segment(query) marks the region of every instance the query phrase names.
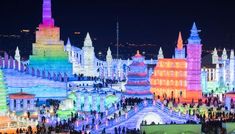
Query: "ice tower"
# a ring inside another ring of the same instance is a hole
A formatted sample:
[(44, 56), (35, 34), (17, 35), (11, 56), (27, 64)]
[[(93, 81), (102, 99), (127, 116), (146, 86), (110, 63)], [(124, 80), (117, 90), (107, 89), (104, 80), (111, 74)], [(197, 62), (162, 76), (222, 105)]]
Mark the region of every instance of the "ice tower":
[(106, 58), (107, 66), (107, 77), (110, 78), (111, 78), (111, 74), (112, 72), (111, 73), (112, 69), (112, 60), (113, 60), (112, 56), (111, 52), (112, 53), (110, 49), (110, 47), (108, 47)]
[(126, 96), (136, 97), (140, 97), (144, 98), (146, 97), (150, 98), (152, 97), (150, 91), (150, 86), (147, 70), (147, 66), (144, 62), (144, 56), (142, 56), (138, 50), (136, 55), (132, 57), (133, 61), (129, 66), (130, 69), (127, 76), (127, 83), (125, 86), (126, 90), (125, 95), (126, 93)]
[(35, 68), (52, 72), (60, 73), (67, 72), (67, 74), (71, 74), (72, 72), (72, 64), (69, 63), (67, 54), (64, 50), (64, 43), (60, 38), (60, 28), (55, 26), (54, 23), (54, 19), (52, 18), (51, 5), (51, 0), (43, 0), (43, 8), (42, 12), (43, 16), (42, 17), (42, 24), (40, 24), (37, 31), (36, 32), (36, 41), (33, 45), (33, 55), (30, 56), (30, 61), (29, 66)]
[(198, 30), (195, 23), (194, 23), (192, 28), (191, 31), (190, 37), (188, 38), (187, 51), (187, 97), (190, 98), (195, 99), (195, 100), (202, 97), (201, 84), (201, 59), (202, 47), (201, 40), (198, 34)]
[(84, 62), (84, 67), (82, 73), (83, 71), (84, 76), (98, 76), (98, 74), (94, 65), (95, 65), (95, 56), (93, 44), (89, 33), (87, 33), (87, 34), (84, 41), (84, 45), (82, 49), (84, 54), (83, 58)]

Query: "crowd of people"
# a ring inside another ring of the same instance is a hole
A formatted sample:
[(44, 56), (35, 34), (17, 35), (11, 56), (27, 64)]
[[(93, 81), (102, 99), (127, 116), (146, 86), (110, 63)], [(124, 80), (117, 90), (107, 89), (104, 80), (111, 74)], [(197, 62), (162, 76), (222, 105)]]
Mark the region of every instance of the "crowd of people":
[[(210, 94), (204, 96), (204, 100), (198, 100), (196, 104), (193, 99), (191, 103), (182, 103), (179, 98), (175, 98), (171, 97), (171, 98), (164, 97), (162, 100), (163, 104), (168, 107), (174, 110), (182, 112), (186, 114), (195, 115), (203, 121), (214, 120), (231, 121), (235, 122), (235, 106), (232, 102), (230, 108), (233, 110), (228, 110), (228, 108), (226, 107), (224, 102), (220, 101), (218, 94), (217, 96)], [(160, 99), (160, 96), (157, 96), (157, 99)]]
[[(118, 126), (120, 127), (115, 127), (114, 130), (114, 134), (140, 134), (140, 130), (135, 128), (133, 129), (129, 129), (125, 127), (122, 127)], [(103, 132), (102, 130), (102, 134), (105, 134), (104, 130)]]
[[(235, 112), (229, 111), (228, 109), (222, 101), (220, 101), (219, 96), (215, 96), (210, 94), (211, 95), (206, 95), (204, 101), (200, 100), (196, 102), (195, 103), (193, 99), (191, 103), (181, 103), (179, 98), (169, 98), (165, 97), (162, 101), (164, 105), (168, 107), (172, 107), (176, 108), (180, 104), (185, 108), (186, 112), (192, 115), (196, 115), (200, 119), (202, 126), (202, 130), (203, 132), (214, 131), (219, 131), (223, 133), (224, 133), (225, 130), (223, 129), (221, 124), (224, 122), (235, 122)], [(75, 131), (74, 125), (78, 118), (78, 113), (71, 113), (71, 118), (67, 119), (69, 120), (64, 120), (63, 123), (59, 122), (57, 122), (55, 126), (51, 126), (47, 127), (45, 125), (46, 119), (42, 120), (42, 124), (37, 126), (36, 131), (37, 133), (52, 132), (50, 131), (60, 132), (64, 132), (68, 131), (71, 132), (82, 133), (82, 131), (88, 130), (94, 128), (97, 123), (96, 118), (95, 118), (97, 113), (98, 114), (101, 120), (104, 116), (104, 113), (102, 113), (95, 111), (90, 111), (90, 114), (92, 118), (92, 122), (91, 125), (88, 125), (82, 126), (82, 130), (78, 131)], [(143, 99), (139, 98), (124, 98), (126, 99), (121, 99), (120, 102), (116, 103), (115, 106), (119, 111), (114, 113), (113, 118), (107, 120), (109, 120), (109, 121), (119, 117), (123, 114), (121, 111), (126, 111), (128, 106), (132, 109), (136, 105), (137, 105), (143, 101)], [(129, 130), (128, 128), (122, 127), (117, 127), (113, 130), (115, 134), (136, 133), (140, 133), (138, 129)], [(59, 101), (52, 100), (48, 100), (47, 102), (54, 107), (55, 114), (59, 107)], [(22, 128), (17, 129), (16, 133), (20, 133), (24, 132), (27, 133), (31, 133), (32, 131), (31, 127), (30, 126), (27, 130), (25, 129), (20, 129)], [(206, 106), (207, 111), (202, 113), (200, 109), (203, 105)], [(194, 124), (197, 122), (192, 121), (188, 121), (185, 123), (190, 124)], [(231, 109), (235, 109), (234, 103), (231, 103)], [(140, 125), (146, 125), (148, 124), (144, 122)], [(101, 125), (102, 121), (99, 121), (98, 125)], [(105, 127), (101, 133), (105, 133)], [(85, 120), (84, 118), (80, 119), (81, 120)], [(173, 121), (171, 124), (175, 124)], [(160, 99), (159, 95), (157, 98)], [(156, 123), (151, 123), (154, 124)]]
[(143, 100), (143, 99), (135, 97), (129, 97), (131, 98), (126, 98), (125, 100), (125, 104), (131, 106), (135, 106), (133, 105), (138, 104), (142, 102)]
[[(168, 107), (175, 110), (180, 110), (176, 108), (179, 106), (182, 106), (185, 113), (192, 115), (196, 115), (200, 120), (200, 122), (202, 125), (202, 131), (208, 133), (226, 133), (226, 130), (222, 127), (222, 123), (229, 122), (235, 122), (235, 104), (231, 98), (230, 109), (226, 106), (224, 101), (221, 101), (221, 98), (217, 95), (211, 93), (209, 94), (205, 94), (203, 98), (205, 98), (203, 100), (199, 100), (198, 99), (197, 104), (193, 99), (191, 103), (182, 103), (179, 98), (172, 98), (174, 97), (167, 98), (165, 95), (162, 100), (163, 104)], [(225, 96), (223, 93), (222, 98), (222, 100), (225, 100)], [(155, 98), (160, 99), (160, 95)]]
[(29, 134), (33, 134), (34, 133), (32, 127), (30, 126), (29, 125), (27, 129), (23, 128), (17, 128), (16, 130), (16, 134), (23, 134), (21, 133)]

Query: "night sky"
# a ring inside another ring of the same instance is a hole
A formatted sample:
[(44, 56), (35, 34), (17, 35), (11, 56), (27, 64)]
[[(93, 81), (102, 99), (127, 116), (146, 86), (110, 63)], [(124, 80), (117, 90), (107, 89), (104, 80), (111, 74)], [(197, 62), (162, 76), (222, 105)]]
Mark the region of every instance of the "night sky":
[[(139, 45), (139, 47), (132, 47), (132, 52), (138, 49), (147, 53), (157, 54), (159, 47), (162, 46), (164, 52), (168, 57), (172, 55), (177, 40), (178, 32), (181, 31), (185, 42), (189, 35), (189, 31), (194, 21), (195, 21), (199, 29), (203, 31), (200, 34), (202, 41), (204, 50), (209, 50), (215, 47), (221, 48), (225, 47), (229, 49), (234, 48), (235, 44), (235, 2), (232, 0), (222, 0), (219, 2), (212, 0), (199, 0), (195, 1), (187, 0), (184, 1), (180, 0), (174, 1), (164, 0), (160, 1), (156, 0), (149, 1), (145, 0), (106, 0), (86, 0), (82, 1), (78, 0), (52, 0), (53, 5), (52, 10), (56, 25), (61, 27), (61, 31), (62, 39), (65, 40), (70, 36), (72, 44), (75, 44), (80, 47), (82, 46), (81, 42), (83, 42), (86, 32), (89, 32), (93, 39), (96, 52), (99, 51), (106, 51), (107, 47), (111, 45), (111, 50), (116, 54), (114, 45), (116, 41), (116, 22), (118, 17), (120, 28), (120, 43), (127, 47), (127, 43)], [(0, 34), (16, 34), (22, 29), (35, 29), (41, 21), (42, 0), (1, 0), (0, 9), (0, 14), (1, 18), (0, 25)], [(146, 47), (140, 47), (144, 44), (152, 44), (150, 48)], [(126, 53), (126, 49), (120, 49), (121, 53)], [(74, 35), (74, 32), (80, 32), (80, 35)], [(32, 46), (23, 46), (27, 48)]]

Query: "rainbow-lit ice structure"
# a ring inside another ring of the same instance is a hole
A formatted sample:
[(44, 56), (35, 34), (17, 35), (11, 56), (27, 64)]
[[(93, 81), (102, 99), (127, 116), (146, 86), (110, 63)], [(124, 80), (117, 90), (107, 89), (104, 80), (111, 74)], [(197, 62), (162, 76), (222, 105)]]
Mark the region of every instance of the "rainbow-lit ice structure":
[(36, 41), (33, 45), (33, 55), (30, 56), (29, 63), (29, 67), (36, 69), (44, 70), (52, 72), (60, 73), (64, 73), (65, 71), (68, 75), (72, 75), (72, 64), (68, 62), (68, 57), (67, 52), (64, 51), (64, 43), (60, 38), (60, 28), (55, 26), (54, 23), (54, 19), (52, 18), (51, 7), (51, 0), (44, 0), (43, 5), (43, 17), (42, 24), (39, 25), (38, 30), (37, 32), (36, 30)]
[(132, 57), (133, 62), (129, 65), (129, 69), (130, 67), (127, 77), (127, 83), (125, 86), (126, 90), (125, 92), (126, 96), (137, 97), (145, 98), (146, 97), (151, 98), (150, 88), (149, 77), (147, 71), (147, 66), (144, 62), (144, 56), (142, 56), (138, 50), (136, 55)]

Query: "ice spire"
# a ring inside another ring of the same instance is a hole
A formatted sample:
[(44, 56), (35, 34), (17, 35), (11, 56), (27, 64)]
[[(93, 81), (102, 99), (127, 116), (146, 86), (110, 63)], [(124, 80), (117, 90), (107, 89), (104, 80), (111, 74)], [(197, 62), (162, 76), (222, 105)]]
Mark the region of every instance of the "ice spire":
[(213, 64), (217, 64), (218, 62), (218, 56), (217, 49), (215, 47), (212, 54), (212, 62)]
[(201, 40), (198, 33), (199, 31), (196, 26), (195, 22), (194, 22), (192, 27), (190, 37), (188, 39), (188, 44), (201, 44)]
[(88, 32), (85, 38), (84, 45), (85, 46), (92, 46), (92, 42), (89, 32)]
[(232, 48), (230, 54), (230, 59), (234, 59), (234, 50)]
[(111, 55), (111, 51), (109, 46), (108, 48), (107, 53), (107, 55)]
[(43, 12), (42, 10), (43, 18), (42, 16), (43, 20), (43, 25), (48, 26), (54, 26), (54, 19), (52, 17), (51, 4), (51, 0), (43, 0)]
[(222, 60), (227, 60), (227, 53), (225, 48), (224, 47), (222, 54)]
[(183, 42), (181, 32), (179, 32), (177, 44), (177, 48), (180, 50), (184, 49), (183, 48)]
[(213, 55), (217, 55), (218, 56), (217, 50), (218, 49), (214, 48), (213, 53)]
[(107, 71), (109, 79), (111, 76), (112, 68), (111, 70), (112, 66), (112, 56), (111, 51), (109, 46), (108, 48), (106, 57), (107, 67)]
[(18, 46), (17, 47), (15, 51), (15, 57), (14, 55), (15, 60), (18, 60), (16, 61), (20, 62), (20, 54)]
[(161, 46), (159, 49), (158, 55), (158, 59), (163, 58), (164, 58), (163, 52)]
[(108, 47), (106, 58), (106, 60), (112, 59), (112, 55), (110, 47)]
[(71, 50), (71, 45), (70, 38), (68, 38), (66, 45), (66, 50), (69, 51)]

